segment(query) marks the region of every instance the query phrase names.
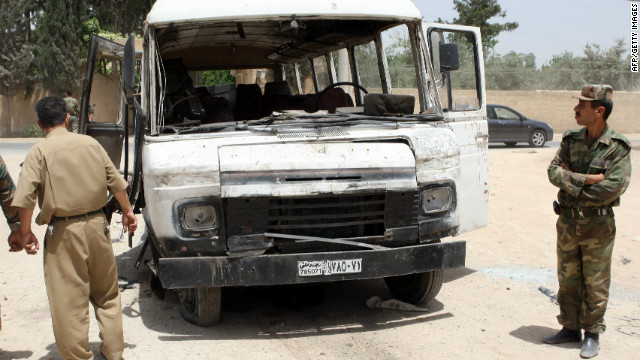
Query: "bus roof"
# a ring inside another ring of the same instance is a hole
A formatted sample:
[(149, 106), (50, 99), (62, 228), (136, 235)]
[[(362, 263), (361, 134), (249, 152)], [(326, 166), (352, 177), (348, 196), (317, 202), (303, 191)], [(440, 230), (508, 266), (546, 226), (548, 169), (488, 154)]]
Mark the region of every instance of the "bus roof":
[(312, 17), (317, 18), (346, 19), (388, 19), (409, 21), (422, 19), (422, 15), (411, 0), (244, 0), (222, 1), (200, 0), (157, 0), (153, 6), (147, 17), (147, 24), (157, 26), (190, 22), (222, 21), (226, 20), (241, 21), (264, 19), (290, 19), (294, 15), (298, 18)]

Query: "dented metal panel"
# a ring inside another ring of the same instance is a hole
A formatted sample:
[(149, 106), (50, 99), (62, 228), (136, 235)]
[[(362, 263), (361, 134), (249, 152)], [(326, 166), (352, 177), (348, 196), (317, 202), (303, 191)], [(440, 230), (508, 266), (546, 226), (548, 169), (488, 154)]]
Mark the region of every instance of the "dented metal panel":
[(318, 141), (281, 144), (264, 144), (224, 146), (218, 149), (220, 162), (221, 194), (222, 198), (254, 196), (299, 196), (311, 194), (334, 193), (346, 193), (361, 190), (381, 189), (386, 190), (406, 188), (413, 189), (417, 187), (415, 173), (415, 160), (409, 147), (404, 144), (366, 143), (339, 143)]
[(418, 129), (410, 136), (412, 147), (414, 151), (416, 159), (416, 174), (418, 183), (425, 183), (455, 179), (458, 179), (460, 175), (460, 145), (451, 129), (447, 128), (424, 128)]
[[(473, 168), (465, 167), (460, 163), (469, 147), (460, 145), (471, 140), (466, 131), (460, 132), (448, 125), (436, 126), (416, 123), (389, 130), (387, 126), (347, 127), (348, 131), (333, 132), (331, 136), (310, 137), (308, 133), (271, 134), (267, 133), (221, 133), (204, 136), (189, 135), (165, 137), (148, 137), (143, 153), (144, 181), (148, 212), (154, 221), (154, 230), (159, 238), (177, 237), (172, 210), (175, 202), (184, 199), (212, 196), (224, 198), (263, 197), (296, 197), (367, 193), (374, 191), (416, 190), (425, 185), (453, 182), (464, 200), (466, 192), (464, 181), (473, 181), (474, 187), (478, 187), (478, 165), (474, 163)], [(474, 210), (479, 214), (467, 213), (476, 225), (482, 224), (482, 204)], [(465, 180), (463, 173), (476, 174)]]

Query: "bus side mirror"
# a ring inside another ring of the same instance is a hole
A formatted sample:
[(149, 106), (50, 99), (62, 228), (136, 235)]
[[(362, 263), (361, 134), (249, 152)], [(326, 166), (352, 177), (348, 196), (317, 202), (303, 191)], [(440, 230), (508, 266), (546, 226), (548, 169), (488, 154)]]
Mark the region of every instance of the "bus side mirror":
[(446, 72), (458, 70), (460, 67), (460, 62), (457, 44), (453, 43), (439, 43), (439, 52), (440, 72)]
[(125, 89), (130, 89), (128, 90), (133, 91), (135, 84), (135, 42), (134, 35), (130, 35), (125, 45), (123, 58), (122, 61), (122, 76), (124, 83)]

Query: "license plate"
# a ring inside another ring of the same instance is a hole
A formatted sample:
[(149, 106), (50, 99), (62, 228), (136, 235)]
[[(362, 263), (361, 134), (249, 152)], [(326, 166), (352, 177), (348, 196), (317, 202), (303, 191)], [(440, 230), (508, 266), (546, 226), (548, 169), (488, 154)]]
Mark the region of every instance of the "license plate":
[(298, 276), (322, 276), (342, 274), (360, 273), (362, 270), (362, 259), (346, 259), (344, 260), (330, 260), (308, 261), (298, 261)]

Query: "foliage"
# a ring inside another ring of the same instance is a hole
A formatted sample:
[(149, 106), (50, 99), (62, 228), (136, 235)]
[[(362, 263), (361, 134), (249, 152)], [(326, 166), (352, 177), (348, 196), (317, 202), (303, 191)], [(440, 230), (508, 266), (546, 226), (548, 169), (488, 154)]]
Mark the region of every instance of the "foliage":
[(73, 89), (78, 87), (82, 74), (79, 70), (83, 60), (82, 42), (81, 33), (77, 30), (82, 28), (83, 22), (87, 17), (86, 13), (88, 8), (84, 0), (45, 0), (44, 5), (44, 12), (38, 25), (37, 31), (36, 56), (39, 73), (45, 87), (53, 91), (60, 92), (64, 89)]
[(23, 137), (28, 138), (39, 138), (44, 136), (43, 132), (37, 124), (31, 124), (25, 128), (23, 133)]
[(0, 94), (8, 96), (12, 96), (20, 89), (24, 88), (34, 80), (33, 69), (34, 60), (32, 51), (34, 47), (28, 43), (28, 36), (30, 29), (29, 17), (25, 16), (32, 4), (32, 0), (18, 0), (14, 1), (0, 1), (0, 43)]
[(459, 70), (449, 72), (450, 79), (454, 88), (461, 89), (476, 89), (476, 61), (473, 49), (473, 45), (467, 41), (467, 39), (463, 37), (457, 37), (455, 42), (459, 44), (458, 49), (460, 62), (460, 66)]
[[(83, 49), (82, 53), (84, 58), (88, 53), (91, 42), (92, 35), (97, 35), (108, 40), (114, 41), (126, 39), (128, 37), (104, 30), (100, 26), (98, 19), (94, 17), (88, 20), (83, 23), (82, 37)], [(98, 73), (105, 74), (119, 73), (119, 62), (108, 59), (97, 57), (94, 69)]]
[(229, 70), (211, 70), (207, 71), (203, 71), (201, 80), (203, 86), (208, 86), (228, 84), (235, 84), (235, 78)]
[(632, 83), (632, 75), (629, 69), (630, 59), (623, 39), (619, 39), (608, 49), (601, 49), (599, 45), (586, 44), (583, 57), (577, 57), (570, 53), (565, 52), (560, 55), (554, 56), (550, 62), (542, 67), (541, 72), (542, 82), (540, 86), (546, 89), (577, 89), (588, 83), (603, 83), (610, 84), (616, 90), (637, 90), (637, 85)]
[(584, 74), (586, 83), (605, 83), (610, 84), (616, 88), (627, 88), (629, 84), (627, 83), (626, 79), (619, 76), (620, 71), (629, 70), (630, 57), (625, 56), (627, 49), (623, 39), (618, 39), (613, 46), (605, 50), (601, 49), (599, 45), (593, 45), (587, 44), (584, 49)]
[(522, 90), (533, 90), (537, 89), (538, 75), (535, 62), (535, 56), (533, 53), (523, 54), (512, 51), (504, 55), (494, 55), (487, 57), (485, 65), (486, 81), (486, 87), (490, 89), (503, 90), (511, 90), (515, 89)]
[(485, 54), (491, 54), (495, 46), (498, 42), (496, 39), (499, 34), (504, 31), (514, 31), (518, 26), (518, 22), (507, 22), (503, 24), (487, 22), (494, 17), (506, 18), (506, 11), (502, 10), (497, 0), (454, 0), (454, 8), (459, 14), (458, 18), (453, 18), (453, 23), (479, 27), (481, 31), (483, 46)]
[(98, 34), (101, 32), (100, 25), (98, 19), (94, 17), (84, 22), (82, 28), (82, 41), (84, 46), (89, 46), (91, 41), (91, 34)]
[(540, 86), (545, 89), (576, 89), (581, 87), (584, 83), (584, 77), (582, 71), (582, 60), (570, 52), (566, 51), (558, 55), (554, 55), (552, 59), (546, 64), (542, 66), (540, 73), (541, 82)]
[[(486, 88), (492, 90), (576, 90), (588, 83), (606, 83), (612, 85), (615, 90), (625, 90), (636, 91), (639, 87), (637, 81), (633, 82), (633, 75), (629, 70), (630, 58), (624, 41), (620, 38), (610, 48), (604, 49), (597, 45), (586, 44), (582, 57), (566, 51), (554, 57), (540, 68), (536, 67), (535, 55), (531, 53), (517, 53), (513, 51), (503, 55), (497, 54), (487, 55), (485, 59), (485, 72)], [(393, 87), (415, 87), (415, 80), (406, 80), (415, 79), (409, 41), (404, 36), (393, 37), (393, 42), (385, 48), (387, 54), (390, 73), (392, 77)], [(454, 88), (463, 89), (475, 88), (473, 48), (465, 39), (465, 37), (448, 37), (448, 41), (454, 41), (459, 44), (460, 70), (451, 72), (451, 80)], [(363, 61), (371, 66), (377, 66), (374, 49), (357, 57), (360, 65)]]
[(411, 51), (411, 44), (407, 33), (391, 35), (394, 42), (385, 48), (390, 74), (392, 81), (392, 87), (409, 88), (413, 88), (417, 86), (415, 72), (415, 64), (412, 52)]
[(375, 47), (373, 42), (355, 47), (355, 55), (359, 71), (361, 85), (368, 89), (371, 88), (381, 88), (381, 83), (378, 68), (377, 57)]
[[(311, 61), (303, 61), (298, 64), (299, 67), (298, 70), (301, 81), (304, 87), (304, 82), (308, 79), (312, 79), (313, 74), (312, 70)], [(287, 78), (293, 78), (296, 76), (294, 75), (289, 75), (291, 76)]]
[[(57, 92), (65, 88), (77, 89), (84, 72), (80, 70), (88, 47), (91, 34), (96, 33), (110, 40), (123, 39), (127, 33), (141, 33), (143, 21), (155, 0), (6, 0), (0, 2), (0, 12), (4, 15), (0, 19), (0, 94), (15, 93), (22, 89), (32, 89), (31, 83), (38, 74), (46, 88)], [(535, 55), (510, 52), (501, 56), (492, 52), (501, 31), (512, 31), (518, 27), (517, 22), (490, 23), (490, 19), (507, 17), (497, 0), (454, 0), (454, 8), (459, 14), (452, 22), (480, 27), (483, 38), (487, 88), (504, 90), (551, 89), (576, 89), (587, 83), (609, 83), (617, 90), (638, 90), (629, 69), (630, 61), (628, 51), (622, 38), (608, 49), (594, 44), (587, 44), (581, 56), (566, 52), (556, 55), (539, 69), (535, 68)], [(416, 79), (408, 34), (391, 34), (391, 43), (385, 46), (393, 88), (414, 87)], [(375, 47), (371, 43), (355, 48), (362, 84), (368, 87), (380, 87)], [(471, 88), (476, 85), (471, 71), (466, 71), (474, 62), (470, 49), (459, 49), (462, 69), (452, 73), (452, 81), (462, 88)], [(235, 78), (227, 71), (208, 71), (203, 74), (202, 80), (205, 85), (235, 83)], [(106, 61), (97, 61), (96, 70), (103, 73), (118, 72), (118, 67)], [(301, 62), (301, 73), (310, 74), (308, 62)], [(461, 37), (451, 40), (464, 41)]]
[(132, 33), (138, 34), (142, 34), (142, 26), (147, 14), (156, 0), (88, 0), (91, 10), (91, 15), (96, 18), (105, 30), (125, 36)]

